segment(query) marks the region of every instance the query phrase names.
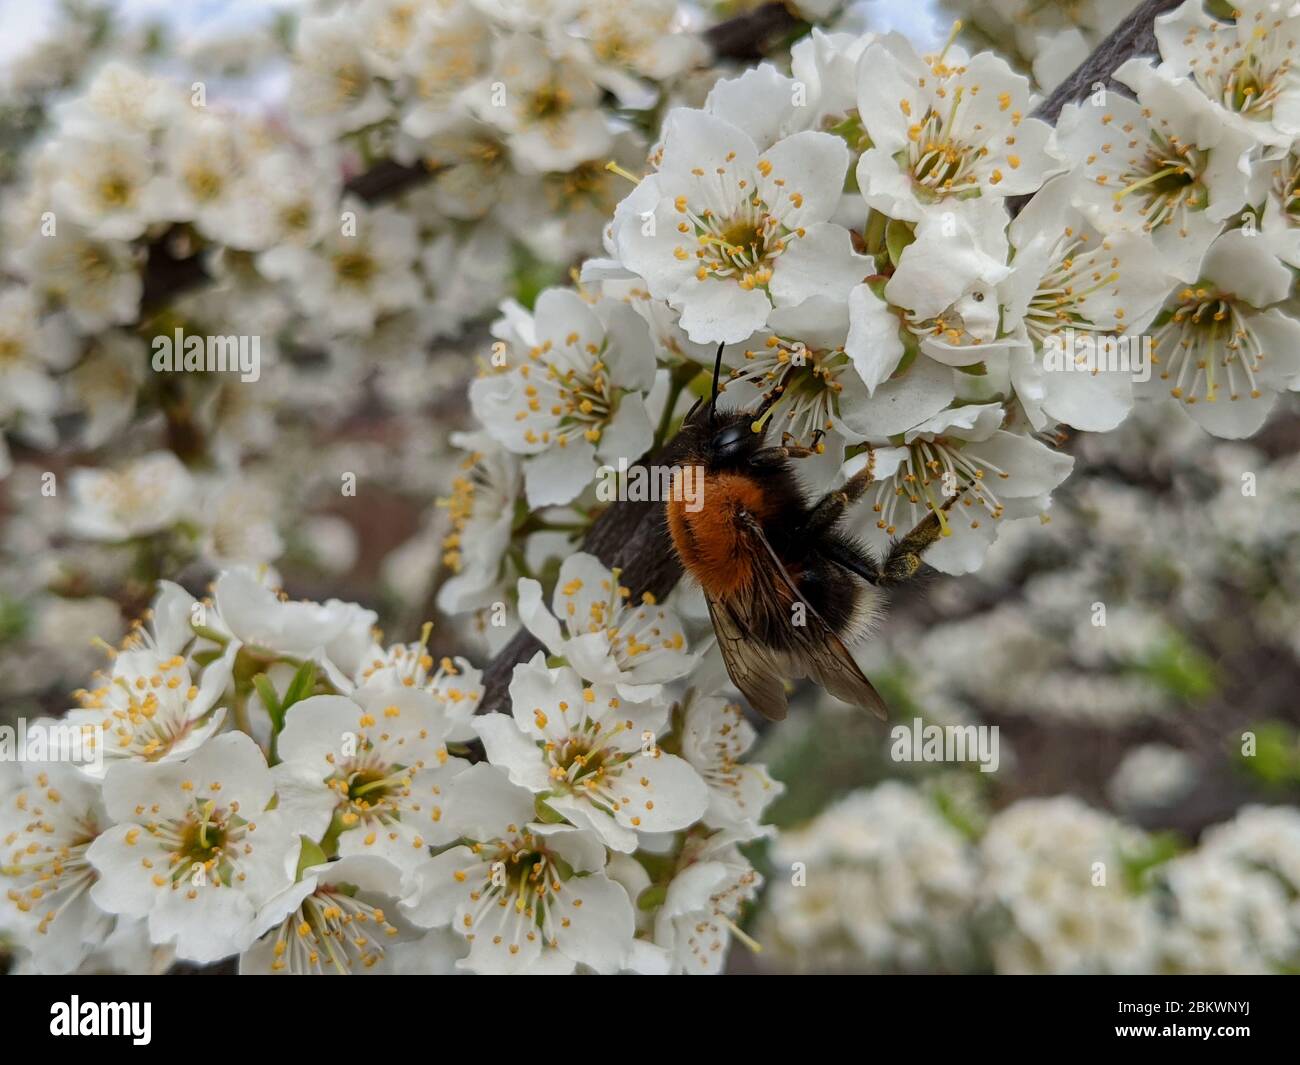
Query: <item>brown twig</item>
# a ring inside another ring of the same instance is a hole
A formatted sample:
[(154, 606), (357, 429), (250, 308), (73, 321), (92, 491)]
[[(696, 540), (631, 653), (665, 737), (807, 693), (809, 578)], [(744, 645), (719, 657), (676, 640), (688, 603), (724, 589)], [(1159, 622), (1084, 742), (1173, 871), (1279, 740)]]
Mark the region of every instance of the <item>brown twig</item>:
[(716, 25), (703, 34), (716, 57), (741, 61), (761, 59), (777, 42), (793, 33), (802, 23), (783, 2), (771, 2)]
[(1093, 92), (1093, 86), (1100, 81), (1109, 90), (1131, 95), (1128, 89), (1112, 80), (1113, 73), (1129, 58), (1157, 54), (1157, 44), (1154, 32), (1154, 19), (1177, 6), (1182, 0), (1144, 0), (1091, 54), (1051, 95), (1035, 112), (1036, 116), (1054, 123), (1066, 103), (1080, 101)]

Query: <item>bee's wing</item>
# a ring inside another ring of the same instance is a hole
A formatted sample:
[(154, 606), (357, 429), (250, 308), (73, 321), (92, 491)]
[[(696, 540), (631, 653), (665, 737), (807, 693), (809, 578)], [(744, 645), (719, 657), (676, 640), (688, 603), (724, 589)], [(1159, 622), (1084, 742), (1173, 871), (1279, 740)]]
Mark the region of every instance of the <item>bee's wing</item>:
[[(790, 628), (792, 647), (787, 653), (790, 666), (813, 679), (836, 697), (869, 710), (882, 719), (888, 716), (884, 701), (849, 653), (841, 640), (801, 594), (753, 515), (741, 510), (738, 522), (741, 536), (750, 549), (754, 586), (748, 600), (738, 596), (735, 613), (752, 615), (760, 612), (784, 611), (777, 622)], [(794, 603), (803, 604), (803, 625), (794, 625), (790, 610)], [(740, 620), (746, 630), (772, 631), (773, 626), (750, 623), (742, 616)], [(783, 712), (785, 700), (782, 691), (781, 702)]]
[(735, 609), (727, 602), (716, 600), (706, 592), (705, 596), (720, 651), (730, 677), (754, 709), (770, 720), (783, 720), (788, 712), (784, 686), (784, 672), (774, 654), (753, 636), (745, 619), (746, 609), (738, 603)]

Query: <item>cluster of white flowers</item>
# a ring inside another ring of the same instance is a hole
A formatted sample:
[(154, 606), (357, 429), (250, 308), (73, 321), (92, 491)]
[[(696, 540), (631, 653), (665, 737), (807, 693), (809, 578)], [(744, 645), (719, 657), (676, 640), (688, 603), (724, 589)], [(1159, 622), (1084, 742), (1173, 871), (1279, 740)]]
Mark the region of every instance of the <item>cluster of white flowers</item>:
[[(641, 636), (656, 643), (632, 676), (583, 677), (578, 668), (608, 660), (593, 653), (551, 669), (541, 656), (516, 668), (510, 687), (512, 713), (476, 715), (484, 691), (480, 673), (462, 658), (435, 661), (427, 649), (429, 625), (415, 644), (380, 644), (373, 613), (353, 603), (288, 601), (249, 569), (223, 571), (204, 601), (165, 581), (153, 606), (60, 724), (82, 738), (83, 759), (43, 760), (31, 739), (24, 764), (0, 781), (0, 873), (6, 884), (0, 928), (23, 949), (23, 965), (40, 972), (69, 972), (84, 966), (133, 971), (178, 959), (207, 964), (238, 955), (241, 971), (306, 973), (457, 968), (483, 973), (718, 971), (759, 878), (736, 845), (760, 836), (763, 810), (781, 791), (760, 766), (741, 762), (755, 738), (736, 706), (673, 682), (691, 662), (677, 639), (645, 629)], [(566, 584), (568, 602), (596, 614), (621, 609), (614, 576), (587, 558)], [(487, 760), (471, 765), (465, 742), (481, 739)], [(389, 957), (392, 944), (418, 944), (409, 950)]]
[(1300, 879), (1300, 815), (1288, 807), (1246, 807), (1234, 821), (1212, 828), (1195, 851), (1162, 862), (1151, 838), (1070, 797), (1021, 800), (993, 817), (977, 845), (971, 845), (923, 794), (896, 781), (850, 795), (798, 831), (784, 832), (773, 853), (774, 881), (764, 912), (763, 937), (787, 962), (890, 971), (990, 968), (999, 973), (1157, 972), (1250, 973), (1278, 971), (1293, 964), (1300, 948), (1293, 902)]
[(1144, 841), (1139, 833), (1069, 797), (1021, 801), (993, 818), (981, 843), (982, 902), (991, 909), (991, 950), (996, 970), (1009, 973), (1128, 972), (1150, 970), (1155, 932), (1154, 907), (1128, 883), (1126, 863), (1137, 861)]
[(1208, 830), (1198, 851), (1169, 863), (1162, 875), (1175, 925), (1163, 944), (1163, 964), (1173, 972), (1261, 973), (1293, 965), (1300, 952), (1300, 918), (1294, 901), (1300, 892), (1300, 817), (1292, 807), (1243, 807), (1234, 820)]
[[(1091, 475), (1070, 484), (1048, 525), (1025, 524), (997, 541), (980, 573), (933, 587), (937, 616), (898, 617), (887, 633), (887, 666), (905, 678), (910, 696), (933, 714), (955, 704), (964, 719), (981, 720), (993, 708), (1035, 728), (1160, 728), (1176, 749), (1187, 741), (1177, 727), (1189, 704), (1213, 697), (1226, 678), (1213, 662), (1273, 646), (1283, 663), (1296, 646), (1296, 597), (1300, 590), (1300, 493), (1296, 459), (1284, 441), (1275, 449), (1235, 441), (1211, 440), (1172, 406), (1144, 405), (1114, 433), (1086, 435), (1077, 456)], [(1165, 804), (1196, 774), (1196, 762), (1166, 748), (1150, 752), (1117, 779), (1110, 796), (1126, 810)], [(1239, 596), (1245, 587), (1259, 595), (1260, 608), (1242, 613)]]
[[(613, 158), (633, 166), (647, 151), (655, 110), (681, 84), (712, 69), (698, 12), (688, 13), (674, 0), (575, 0), (539, 8), (484, 0), (454, 3), (359, 0), (299, 19), (289, 62), (287, 123), (250, 117), (213, 82), (182, 86), (150, 72), (146, 54), (89, 64), (94, 75), (49, 109), (47, 125), (5, 194), (3, 267), (12, 286), (0, 290), (0, 430), (41, 448), (54, 445), (53, 414), (81, 414), (79, 442), (94, 448), (120, 437), (137, 404), (167, 406), (147, 380), (148, 359), (131, 327), (151, 311), (148, 262), (161, 244), (173, 257), (197, 257), (216, 282), (181, 300), (159, 333), (225, 334), (233, 320), (260, 339), (269, 371), (283, 341), (329, 354), (334, 388), (392, 347), (402, 365), (424, 364), (427, 346), (488, 312), (509, 288), (518, 247), (560, 272), (600, 248), (601, 229), (614, 209), (621, 180), (605, 166)], [(394, 205), (375, 208), (344, 192), (343, 176), (386, 156), (420, 172), (413, 191)], [(230, 407), (237, 391), (208, 379), (204, 389), (225, 394), (202, 405), (206, 430), (257, 445)], [(289, 368), (256, 392), (263, 408), (301, 393), (300, 375)], [(10, 94), (40, 89), (18, 74)]]
[(925, 797), (902, 782), (888, 781), (871, 790), (855, 792), (822, 812), (814, 821), (800, 829), (782, 832), (771, 853), (773, 876), (760, 933), (765, 945), (805, 967), (853, 968), (868, 958), (872, 966), (895, 971), (931, 971), (962, 968), (971, 957), (970, 920), (979, 878), (973, 848)]
[(616, 178), (605, 167), (612, 157), (626, 162), (644, 154), (644, 124), (666, 93), (711, 58), (688, 11), (675, 0), (569, 0), (536, 5), (480, 0), (412, 4), (395, 0), (363, 0), (303, 20), (294, 50), (291, 98), (296, 126), (308, 140), (325, 143), (359, 133), (403, 163), (427, 167), (433, 174), (425, 196), (436, 211), (451, 219), (496, 222), (525, 244), (539, 259), (564, 265), (599, 246), (599, 234), (616, 201)]
[[(587, 502), (595, 464), (637, 459), (654, 441), (651, 424), (671, 425), (678, 366), (708, 363), (718, 343), (740, 403), (768, 390), (780, 393), (765, 423), (820, 453), (807, 467), (810, 480), (826, 484), (870, 464), (877, 482), (849, 520), (852, 531), (879, 547), (937, 510), (946, 534), (926, 557), (941, 572), (978, 570), (996, 533), (1016, 518), (1042, 517), (1074, 461), (1043, 441), (1059, 427), (1108, 432), (1124, 422), (1136, 400), (1175, 402), (1209, 433), (1238, 439), (1258, 431), (1280, 394), (1300, 382), (1300, 326), (1293, 317), (1291, 264), (1300, 248), (1290, 111), (1300, 98), (1288, 51), (1300, 21), (1248, 3), (1231, 27), (1209, 17), (1192, 1), (1157, 22), (1163, 60), (1131, 60), (1116, 75), (1137, 93), (1136, 101), (1102, 90), (1066, 110), (1055, 129), (1034, 117), (1029, 82), (991, 52), (971, 56), (951, 42), (938, 53), (919, 54), (903, 37), (814, 33), (793, 47), (789, 76), (768, 63), (714, 86), (702, 108), (670, 110), (647, 174), (619, 204), (606, 234), (607, 257), (584, 265), (582, 296), (547, 292), (532, 315), (510, 303), (493, 331), (499, 342), (472, 393), (474, 412), (497, 447), (521, 460), (529, 507)], [(621, 301), (640, 313), (641, 329), (615, 317)], [(946, 515), (939, 505), (959, 492), (962, 504)], [(660, 374), (652, 377), (649, 345), (659, 353)], [(1032, 197), (1014, 216), (1008, 197)], [(491, 570), (504, 555), (478, 560)]]
[[(1213, 618), (1226, 609), (1211, 575), (1229, 568), (1259, 593), (1278, 646), (1298, 647), (1295, 462), (1245, 444), (1300, 385), (1300, 17), (1270, 0), (1243, 1), (1230, 17), (1196, 0), (1157, 20), (1158, 57), (1132, 60), (1052, 125), (1033, 116), (1050, 84), (1123, 13), (1112, 3), (986, 5), (1036, 81), (954, 39), (933, 52), (897, 35), (813, 30), (781, 58), (721, 82), (700, 34), (704, 13), (679, 0), (354, 0), (318, 5), (296, 27), (282, 116), (255, 119), (203, 82), (176, 84), (138, 57), (103, 64), (54, 100), (13, 175), (0, 165), (0, 691), (32, 698), (83, 672), (90, 635), (115, 639), (167, 576), (195, 586), (219, 572), (210, 596), (163, 581), (147, 626), (137, 625), (65, 721), (101, 738), (93, 767), (0, 763), (0, 929), (27, 969), (145, 971), (238, 956), (243, 971), (719, 972), (763, 877), (748, 860), (766, 808), (783, 788), (744, 758), (756, 740), (728, 700), (697, 595), (685, 587), (663, 603), (573, 546), (607, 501), (601, 477), (667, 443), (723, 347), (724, 406), (770, 399), (761, 427), (813, 452), (797, 471), (811, 488), (870, 470), (875, 482), (850, 513), (846, 530), (880, 549), (935, 512), (945, 533), (925, 558), (985, 603), (893, 638), (894, 680), (953, 720), (978, 720), (991, 691), (1005, 713), (1107, 728), (1153, 720), (1206, 681), (1165, 608)], [(850, 797), (773, 847), (770, 916), (759, 933), (799, 964), (1004, 971), (1270, 970), (1294, 963), (1299, 889), (1295, 820), (1284, 810), (1247, 810), (1192, 851), (1147, 871), (1153, 840), (1069, 798), (1015, 803), (983, 833), (949, 823), (926, 799), (899, 782)], [(304, 563), (314, 575), (350, 570), (360, 538), (337, 514), (314, 513), (328, 484), (333, 505), (359, 478), (432, 506), (424, 525), (383, 562), (384, 602), (475, 617), (463, 640), (494, 650), (520, 628), (545, 652), (516, 667), (506, 713), (477, 715), (483, 679), (466, 660), (375, 634), (378, 614), (336, 599), (289, 602), (269, 564)], [(1158, 810), (1192, 787), (1202, 766), (1180, 746), (1133, 751), (1110, 783), (1125, 811)], [(1053, 495), (1078, 461), (1115, 465), (1127, 450), (1197, 480), (1197, 492), (1152, 506), (1147, 495), (1100, 477), (1054, 510)], [(255, 381), (197, 366), (151, 373), (151, 340), (246, 333), (262, 341)], [(463, 350), (430, 359), (434, 341), (492, 346), (461, 410), (477, 424), (444, 440), (428, 409), (460, 394)], [(1036, 551), (1018, 602), (987, 608), (990, 594)], [(345, 177), (390, 178), (403, 192), (381, 207)], [(76, 63), (52, 55), (49, 86), (73, 82)], [(1083, 431), (1075, 458), (1055, 447), (1062, 428)], [(207, 279), (173, 298), (168, 271)], [(367, 419), (372, 398), (393, 414), (381, 433)], [(836, 5), (798, 5), (804, 18), (824, 19)]]

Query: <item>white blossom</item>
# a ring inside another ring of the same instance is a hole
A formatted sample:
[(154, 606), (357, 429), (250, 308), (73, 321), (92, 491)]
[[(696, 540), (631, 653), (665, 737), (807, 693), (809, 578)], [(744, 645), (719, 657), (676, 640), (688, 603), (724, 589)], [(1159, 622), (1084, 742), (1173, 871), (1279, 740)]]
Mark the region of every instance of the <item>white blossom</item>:
[(243, 733), (230, 733), (212, 739), (186, 761), (157, 764), (125, 761), (114, 766), (104, 782), (104, 804), (115, 823), (100, 834), (85, 854), (99, 876), (90, 893), (96, 904), (109, 913), (147, 918), (154, 943), (174, 943), (178, 957), (207, 963), (241, 951), (253, 940), (255, 915), (266, 900), (292, 883), (300, 846), (296, 827), (279, 812), (267, 809), (273, 794), (271, 772), (255, 743)]
[(73, 504), (67, 518), (70, 531), (84, 538), (108, 541), (121, 541), (167, 529), (185, 514), (194, 503), (194, 481), (182, 463), (170, 451), (157, 451), (130, 462), (117, 469), (77, 468), (69, 476)]
[(303, 868), (299, 880), (266, 903), (254, 923), (257, 941), (239, 956), (239, 974), (292, 975), (372, 973), (385, 972), (386, 953), (407, 929), (397, 914), (397, 903), (402, 893), (402, 877), (399, 869), (378, 856), (358, 855)]
[(633, 905), (624, 889), (606, 875), (606, 851), (594, 834), (572, 826), (535, 823), (533, 795), (509, 782), (502, 769), (479, 764), (456, 778), (450, 798), (458, 835), (472, 843), (449, 848), (423, 864), (407, 880), (408, 893), (402, 902), (403, 912), (416, 924), (429, 928), (449, 927), (469, 944), (469, 953), (457, 966), (484, 975), (529, 974), (565, 975), (582, 965), (601, 974), (620, 970), (632, 948), (634, 928)]
[(532, 316), (513, 303), (505, 305), (505, 317), (494, 324), (494, 335), (499, 337), (509, 364), (476, 380), (470, 390), (470, 404), (486, 429), (502, 446), (523, 457), (524, 483), (531, 506), (570, 503), (593, 479), (598, 459), (614, 465), (620, 456), (634, 461), (651, 445), (653, 432), (642, 394), (653, 384), (654, 361), (648, 332), (643, 321), (625, 304), (604, 300), (592, 307), (572, 292), (551, 288), (540, 295)]
[(906, 38), (892, 32), (868, 46), (858, 64), (858, 115), (872, 143), (857, 165), (857, 180), (867, 204), (891, 218), (919, 221), (939, 204), (947, 208), (963, 197), (1002, 197), (1033, 192), (1058, 165), (1050, 153), (1051, 126), (1032, 116), (1028, 80), (1012, 72), (1005, 60), (985, 51), (972, 57), (951, 44), (938, 54), (918, 55)]
[(772, 779), (764, 766), (740, 761), (754, 745), (757, 735), (738, 705), (715, 697), (701, 697), (693, 692), (685, 703), (681, 727), (681, 755), (703, 778), (709, 790), (708, 807), (703, 816), (704, 823), (712, 827), (755, 836), (762, 831), (759, 824), (766, 807), (785, 791), (784, 785)]
[[(68, 765), (27, 763), (24, 775), (11, 791), (0, 786), (0, 877), (5, 889), (0, 927), (14, 930), (19, 942), (31, 953), (33, 965), (39, 972), (64, 973), (74, 970), (91, 950), (110, 935), (115, 921), (94, 904), (89, 893), (97, 875), (87, 859), (87, 848), (111, 824), (101, 799), (99, 785)], [(51, 718), (43, 726), (57, 724)]]
[(657, 912), (654, 927), (654, 943), (668, 955), (670, 973), (709, 975), (721, 972), (733, 935), (754, 943), (736, 924), (742, 907), (756, 896), (763, 880), (735, 846), (735, 837), (726, 831), (711, 835), (690, 838), (683, 849), (675, 875), (668, 885), (664, 903)]
[[(924, 558), (940, 572), (963, 573), (978, 568), (1002, 521), (1037, 514), (1045, 508), (1047, 494), (1068, 476), (1074, 460), (1027, 436), (1001, 429), (1005, 414), (998, 404), (978, 404), (946, 410), (904, 433), (902, 445), (873, 448), (845, 466), (847, 472), (873, 463), (875, 486), (856, 510), (860, 514), (869, 504), (874, 520), (863, 529), (868, 542), (884, 550), (891, 539), (905, 534), (929, 514), (938, 514), (943, 535)], [(943, 505), (957, 499), (946, 512)]]
[(656, 154), (657, 171), (642, 180), (614, 213), (613, 236), (621, 262), (644, 279), (652, 297), (665, 300), (681, 314), (681, 325), (691, 339), (700, 343), (741, 341), (766, 324), (774, 306), (794, 305), (815, 294), (842, 298), (871, 271), (870, 260), (854, 252), (848, 231), (828, 221), (838, 206), (849, 157), (844, 141), (827, 133), (805, 129), (761, 151), (749, 133), (707, 112), (676, 108), (666, 119), (662, 150)]
[(639, 832), (669, 832), (687, 827), (702, 816), (708, 801), (706, 784), (688, 762), (659, 748), (657, 739), (669, 723), (667, 705), (620, 698), (613, 687), (604, 683), (586, 686), (571, 668), (548, 669), (539, 653), (529, 664), (516, 666), (510, 687), (512, 715), (490, 714), (476, 718), (475, 726), (493, 763), (506, 769), (512, 782), (536, 794), (550, 809), (594, 833), (612, 850), (635, 851)]
[(448, 755), (445, 744), (450, 725), (439, 702), (427, 691), (405, 687), (398, 689), (359, 689), (349, 697), (317, 694), (291, 706), (276, 746), (281, 760), (275, 771), (280, 806), (309, 837), (319, 838), (334, 822), (340, 856), (376, 854), (403, 870), (414, 868), (427, 856), (427, 846), (450, 842), (452, 838), (444, 821), (444, 790), (467, 763)]
[(1218, 238), (1206, 254), (1197, 282), (1176, 291), (1152, 326), (1155, 367), (1149, 381), (1139, 387), (1151, 396), (1166, 393), (1176, 398), (1187, 415), (1213, 435), (1233, 439), (1250, 436), (1260, 428), (1279, 396), (1300, 373), (1300, 324), (1274, 305), (1288, 298), (1293, 286), (1291, 271), (1271, 254), (1260, 239), (1235, 229)]
[(659, 695), (664, 683), (686, 675), (694, 665), (695, 659), (688, 651), (681, 622), (671, 608), (658, 604), (652, 595), (644, 592), (639, 603), (631, 602), (631, 591), (619, 583), (619, 572), (607, 569), (593, 556), (580, 552), (566, 557), (558, 575), (550, 612), (544, 606), (541, 584), (529, 578), (519, 580), (519, 618), (552, 654), (563, 657), (584, 680), (616, 686), (621, 696), (635, 701)]
[(1190, 103), (1199, 108), (1205, 127), (1228, 125), (1243, 132), (1267, 148), (1286, 149), (1300, 134), (1300, 69), (1296, 68), (1295, 48), (1300, 35), (1300, 11), (1272, 0), (1244, 0), (1233, 5), (1234, 21), (1224, 21), (1212, 15), (1197, 0), (1187, 0), (1175, 10), (1155, 18), (1155, 33), (1162, 60), (1158, 73), (1178, 83), (1187, 78), (1200, 93), (1187, 95)]

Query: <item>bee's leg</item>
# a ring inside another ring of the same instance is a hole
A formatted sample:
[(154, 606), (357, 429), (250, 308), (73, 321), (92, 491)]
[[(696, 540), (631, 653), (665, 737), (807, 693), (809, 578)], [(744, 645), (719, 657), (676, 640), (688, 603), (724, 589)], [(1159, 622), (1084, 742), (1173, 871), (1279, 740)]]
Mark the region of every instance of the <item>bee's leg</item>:
[(880, 568), (880, 583), (885, 585), (901, 583), (915, 576), (920, 569), (924, 552), (938, 540), (943, 533), (944, 523), (941, 519), (941, 514), (945, 513), (959, 500), (965, 488), (945, 500), (938, 511), (932, 511), (910, 531), (892, 544)]
[(828, 559), (872, 584), (881, 584), (883, 577), (879, 563), (863, 550), (854, 548), (832, 535), (819, 545), (820, 552)]
[(753, 454), (750, 461), (752, 465), (761, 468), (778, 466), (790, 459), (804, 458), (815, 454), (814, 449), (790, 445), (781, 445), (763, 448)]
[(809, 534), (818, 534), (832, 528), (842, 517), (846, 509), (858, 500), (874, 480), (872, 464), (868, 463), (839, 488), (829, 492), (816, 503), (810, 513), (805, 528)]

